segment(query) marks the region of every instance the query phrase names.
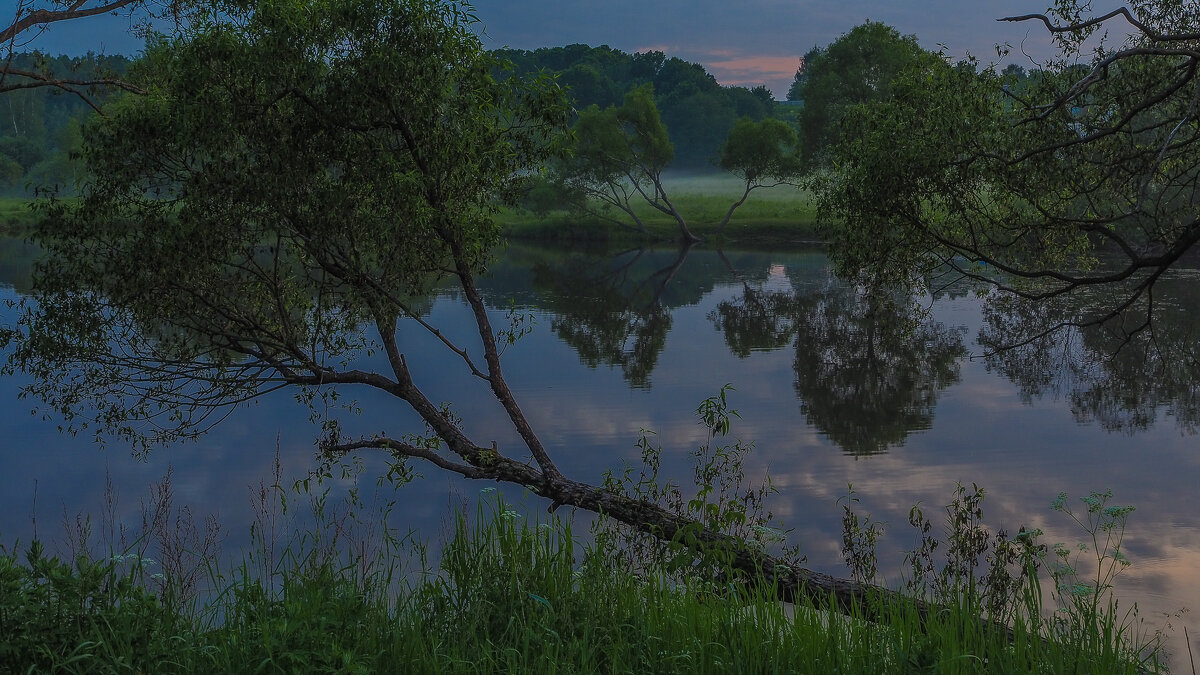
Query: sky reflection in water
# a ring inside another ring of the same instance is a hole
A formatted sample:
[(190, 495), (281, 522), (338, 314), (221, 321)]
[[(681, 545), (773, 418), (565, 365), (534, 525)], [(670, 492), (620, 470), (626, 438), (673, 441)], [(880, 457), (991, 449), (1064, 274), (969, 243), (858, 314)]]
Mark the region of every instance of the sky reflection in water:
[[(499, 326), (510, 310), (534, 315), (534, 331), (509, 348), (504, 358), (507, 377), (535, 427), (568, 476), (593, 482), (639, 457), (635, 442), (644, 428), (664, 447), (664, 469), (680, 481), (690, 477), (688, 453), (706, 437), (693, 412), (700, 401), (730, 382), (733, 406), (742, 413), (731, 434), (756, 444), (747, 466), (749, 477), (770, 473), (779, 491), (771, 505), (817, 569), (841, 573), (838, 498), (852, 482), (864, 509), (888, 527), (880, 548), (881, 572), (895, 582), (903, 551), (918, 544), (906, 521), (909, 507), (921, 502), (928, 513), (947, 502), (957, 481), (986, 488), (986, 522), (1013, 531), (1022, 525), (1046, 530), (1045, 542), (1076, 542), (1084, 535), (1048, 507), (1060, 490), (1076, 497), (1111, 487), (1116, 503), (1136, 505), (1123, 550), (1134, 562), (1117, 583), (1121, 598), (1140, 603), (1145, 618), (1200, 606), (1200, 455), (1193, 431), (1197, 417), (1196, 334), (1186, 311), (1174, 312), (1159, 331), (1161, 349), (1098, 359), (1112, 336), (1081, 335), (987, 360), (977, 338), (994, 341), (1008, 328), (1033, 319), (965, 295), (929, 300), (864, 295), (834, 281), (819, 250), (780, 253), (650, 250), (591, 255), (512, 245), (483, 286)], [(147, 487), (173, 465), (177, 498), (199, 514), (218, 513), (228, 536), (224, 549), (235, 553), (248, 539), (251, 487), (269, 476), (276, 446), (290, 478), (310, 469), (316, 431), (289, 394), (275, 394), (236, 411), (200, 442), (167, 448), (139, 461), (116, 445), (100, 451), (90, 438), (60, 435), (55, 422), (28, 413), (36, 402), (16, 400), (20, 376), (0, 380), (8, 412), (0, 421), (4, 462), (0, 505), (0, 542), (63, 538), (61, 521), (81, 512), (101, 516), (106, 470), (119, 493), (118, 519), (136, 528)], [(430, 400), (453, 402), (472, 438), (507, 445), (517, 440), (495, 400), (423, 332), (404, 331), (400, 343)], [(473, 501), (482, 487), (418, 466), (424, 478), (400, 490), (393, 523), (436, 538), (452, 504)], [(415, 416), (394, 401), (368, 393), (357, 398), (365, 413), (346, 422), (347, 432), (417, 431)], [(467, 342), (474, 327), (462, 303), (448, 290), (431, 301), (428, 318), (451, 336)], [(1185, 272), (1167, 291), (1166, 305), (1193, 309), (1195, 273)], [(3, 282), (25, 290), (24, 249), (0, 255)], [(508, 490), (509, 497), (527, 502), (531, 515), (544, 507), (536, 497)], [(371, 485), (383, 462), (369, 457), (365, 485)]]

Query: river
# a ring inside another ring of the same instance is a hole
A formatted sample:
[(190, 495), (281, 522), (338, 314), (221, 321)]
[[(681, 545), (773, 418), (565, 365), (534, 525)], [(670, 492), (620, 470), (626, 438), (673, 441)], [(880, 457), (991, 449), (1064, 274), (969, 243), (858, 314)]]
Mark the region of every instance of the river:
[[(920, 503), (929, 515), (948, 502), (957, 483), (985, 488), (985, 522), (996, 528), (1043, 528), (1045, 542), (1079, 543), (1086, 535), (1049, 506), (1061, 491), (1074, 502), (1094, 490), (1113, 490), (1115, 503), (1135, 505), (1121, 549), (1133, 562), (1118, 578), (1117, 593), (1125, 606), (1135, 601), (1152, 629), (1184, 608), (1200, 608), (1200, 449), (1194, 434), (1200, 414), (1197, 373), (1196, 270), (1180, 270), (1162, 286), (1159, 302), (1167, 307), (1151, 354), (1138, 342), (1110, 358), (1107, 336), (1081, 333), (988, 357), (989, 348), (1018, 328), (1015, 316), (961, 288), (934, 299), (868, 296), (835, 280), (820, 248), (784, 251), (644, 250), (582, 252), (513, 244), (501, 255), (482, 285), (498, 325), (513, 315), (530, 318), (531, 331), (505, 350), (506, 377), (539, 434), (567, 476), (592, 482), (640, 457), (636, 442), (646, 429), (663, 449), (664, 471), (676, 481), (690, 480), (689, 452), (706, 438), (694, 412), (700, 401), (731, 384), (730, 404), (740, 412), (729, 435), (755, 444), (745, 466), (751, 479), (769, 474), (778, 492), (769, 504), (814, 568), (841, 575), (839, 498), (852, 483), (862, 510), (886, 526), (879, 545), (880, 573), (892, 584), (900, 578), (902, 553), (919, 543), (907, 520), (910, 507)], [(66, 436), (34, 401), (17, 399), (22, 375), (0, 378), (3, 477), (0, 482), (0, 541), (9, 546), (38, 536), (66, 548), (80, 513), (92, 516), (94, 547), (107, 520), (137, 530), (150, 485), (172, 468), (175, 503), (220, 520), (227, 553), (246, 545), (253, 487), (271, 476), (276, 449), (289, 480), (312, 468), (316, 430), (290, 394), (279, 392), (236, 410), (200, 440), (135, 458), (114, 443), (100, 448), (90, 435)], [(517, 440), (502, 410), (454, 356), (423, 332), (405, 331), (400, 344), (429, 398), (452, 403), (472, 437), (509, 445)], [(436, 539), (453, 504), (472, 503), (485, 486), (451, 478), (429, 467), (418, 467), (423, 477), (394, 494), (393, 522)], [(387, 399), (364, 394), (347, 431), (418, 431), (413, 415)], [(429, 320), (455, 339), (469, 340), (473, 325), (464, 304), (450, 288), (427, 299)], [(27, 289), (30, 248), (10, 240), (0, 250), (1, 297), (14, 300)], [(545, 510), (536, 496), (508, 491), (531, 517)], [(362, 484), (370, 488), (383, 463), (366, 455)], [(106, 474), (115, 498), (106, 500)]]

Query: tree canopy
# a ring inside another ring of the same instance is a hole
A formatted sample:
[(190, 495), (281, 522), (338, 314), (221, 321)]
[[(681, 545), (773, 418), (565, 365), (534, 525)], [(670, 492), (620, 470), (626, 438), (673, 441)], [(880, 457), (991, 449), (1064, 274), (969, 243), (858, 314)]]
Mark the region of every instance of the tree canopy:
[(107, 14), (128, 16), (132, 33), (147, 37), (153, 34), (151, 19), (170, 19), (177, 28), (194, 19), (201, 20), (208, 10), (207, 3), (202, 0), (16, 0), (10, 25), (0, 24), (0, 93), (42, 88), (49, 88), (74, 95), (98, 110), (98, 103), (95, 99), (97, 90), (110, 88), (138, 92), (142, 91), (115, 73), (94, 69), (81, 71), (73, 68), (67, 71), (51, 68), (44, 63), (13, 59), (53, 24)]
[[(683, 215), (671, 200), (662, 176), (675, 157), (675, 150), (658, 110), (651, 85), (646, 84), (627, 93), (622, 105), (601, 109), (594, 105), (580, 112), (573, 128), (573, 138), (566, 157), (553, 163), (551, 175), (558, 193), (570, 207), (645, 232), (645, 227), (634, 205), (643, 202), (677, 222), (682, 241), (693, 243), (700, 240), (691, 231)], [(719, 166), (744, 181), (743, 194), (732, 203), (718, 227), (718, 233), (728, 224), (736, 209), (743, 205), (753, 190), (793, 183), (801, 175), (796, 132), (787, 123), (774, 119), (755, 121), (743, 116), (732, 128), (720, 149)], [(612, 208), (620, 211), (624, 217), (611, 217)]]
[[(1060, 2), (1052, 14), (1008, 18), (1043, 23), (1060, 43), (1060, 59), (1016, 88), (1010, 75), (953, 66), (941, 60), (920, 59), (894, 79), (890, 98), (849, 108), (843, 118), (844, 140), (831, 150), (837, 168), (817, 184), (821, 205), (833, 221), (834, 253), (843, 270), (857, 278), (916, 283), (936, 288), (940, 270), (963, 274), (1034, 301), (1104, 289), (1105, 301), (1068, 304), (1090, 308), (1086, 316), (1063, 316), (1043, 330), (1116, 321), (1126, 337), (1149, 326), (1155, 306), (1155, 285), (1200, 239), (1200, 223), (1195, 196), (1200, 183), (1200, 129), (1195, 122), (1200, 85), (1195, 10), (1183, 11), (1177, 4), (1142, 0), (1127, 9), (1088, 19), (1085, 3)], [(1105, 23), (1121, 20), (1134, 30), (1123, 44), (1084, 51), (1083, 40)]]
[(593, 105), (580, 113), (573, 128), (575, 138), (568, 156), (555, 164), (556, 179), (581, 200), (576, 206), (586, 209), (588, 200), (595, 199), (601, 203), (601, 215), (609, 206), (621, 210), (641, 231), (645, 229), (632, 204), (642, 201), (674, 219), (684, 240), (692, 242), (699, 240), (689, 229), (685, 220), (668, 196), (663, 183), (663, 173), (674, 158), (674, 149), (654, 101), (652, 85), (647, 84), (632, 90), (625, 95), (622, 105), (602, 109)]
[(868, 21), (852, 29), (825, 47), (812, 50), (805, 55), (788, 95), (788, 99), (804, 101), (797, 118), (805, 163), (810, 167), (827, 165), (826, 150), (837, 142), (842, 118), (848, 108), (856, 105), (888, 100), (892, 94), (892, 81), (900, 72), (929, 57), (929, 53), (920, 47), (914, 35), (903, 36), (895, 29), (883, 23)]
[(675, 166), (685, 168), (709, 168), (718, 152), (722, 142), (737, 119), (744, 116), (757, 121), (772, 116), (776, 107), (772, 93), (764, 87), (721, 86), (701, 65), (655, 51), (629, 53), (604, 45), (596, 47), (575, 44), (561, 47), (550, 47), (533, 50), (501, 50), (497, 55), (513, 62), (518, 73), (534, 73), (542, 71), (558, 75), (558, 83), (566, 88), (576, 108), (582, 110), (592, 105), (602, 108), (621, 105), (625, 92), (647, 85), (653, 86), (655, 101), (676, 152)]
[(37, 305), (29, 309), (17, 362), (38, 375), (38, 394), (72, 416), (91, 408), (94, 422), (149, 445), (188, 433), (210, 412), (283, 385), (337, 380), (334, 372), (371, 342), (357, 327), (368, 321), (386, 333), (399, 317), (415, 318), (408, 300), (442, 275), (468, 275), (481, 269), (499, 234), (488, 215), (517, 192), (521, 171), (542, 163), (566, 114), (559, 89), (548, 81), (495, 80), (495, 61), (483, 51), (456, 7), (418, 2), (375, 3), (368, 0), (338, 0), (303, 5), (268, 0), (252, 11), (230, 6), (231, 22), (199, 27), (197, 34), (152, 44), (134, 76), (149, 95), (126, 97), (88, 124), (83, 156), (90, 178), (80, 203), (53, 202), (38, 235), (52, 261), (36, 271)]
[(797, 133), (789, 124), (776, 119), (765, 119), (757, 122), (744, 117), (735, 124), (722, 146), (719, 161), (720, 167), (741, 179), (745, 185), (741, 198), (731, 205), (718, 229), (723, 229), (729, 222), (735, 210), (743, 204), (753, 190), (795, 183), (801, 174), (800, 153)]
[[(113, 89), (87, 88), (87, 97), (57, 95), (62, 91), (52, 86), (13, 88), (0, 94), (0, 115), (5, 120), (0, 126), (0, 195), (31, 195), (46, 190), (71, 191), (77, 170), (70, 156), (80, 148), (82, 123), (93, 110), (89, 103), (102, 103), (113, 94)], [(50, 57), (35, 53), (11, 54), (9, 62), (13, 69), (44, 73), (50, 79), (72, 77), (81, 81), (96, 81), (106, 78), (120, 78), (129, 69), (130, 59), (122, 56)]]

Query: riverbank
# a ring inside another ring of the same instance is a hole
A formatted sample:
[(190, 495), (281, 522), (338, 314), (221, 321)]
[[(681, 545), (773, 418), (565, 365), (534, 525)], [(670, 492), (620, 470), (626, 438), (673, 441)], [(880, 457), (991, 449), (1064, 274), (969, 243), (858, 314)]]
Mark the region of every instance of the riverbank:
[[(791, 186), (756, 189), (734, 213), (728, 225), (722, 230), (719, 226), (730, 206), (741, 197), (744, 184), (730, 175), (670, 176), (665, 181), (671, 199), (694, 233), (710, 244), (725, 246), (798, 245), (813, 244), (821, 241), (817, 212), (807, 193)], [(624, 226), (596, 215), (554, 211), (541, 215), (522, 209), (504, 209), (496, 217), (508, 239), (551, 242), (581, 242), (641, 245), (678, 241), (679, 229), (673, 218), (642, 202), (634, 204), (634, 211), (645, 226), (645, 232), (636, 230), (626, 215), (614, 210), (609, 215), (622, 218)]]
[[(733, 247), (790, 246), (810, 245), (822, 241), (816, 210), (806, 193), (789, 186), (754, 190), (723, 230), (718, 227), (732, 203), (741, 197), (742, 183), (730, 176), (709, 175), (671, 178), (668, 182), (672, 198), (693, 232), (710, 244)], [(495, 216), (507, 239), (524, 241), (576, 243), (646, 245), (678, 241), (679, 230), (675, 220), (644, 203), (635, 204), (635, 212), (645, 225), (644, 233), (597, 216), (555, 211), (540, 215), (520, 208), (505, 208)], [(0, 235), (20, 236), (35, 224), (37, 216), (28, 198), (4, 197), (0, 199)]]
[[(21, 563), (11, 551), (0, 554), (0, 632), (7, 637), (0, 653), (0, 669), (9, 672), (301, 672), (544, 673), (575, 672), (734, 673), (739, 672), (850, 673), (1156, 672), (1157, 664), (1132, 645), (1132, 635), (1104, 608), (1029, 623), (1029, 616), (1041, 616), (1040, 595), (1024, 593), (1024, 607), (1008, 616), (1015, 619), (1011, 636), (979, 622), (982, 598), (968, 591), (938, 612), (923, 617), (915, 606), (889, 609), (885, 623), (870, 622), (880, 607), (860, 606), (847, 616), (817, 601), (785, 606), (769, 588), (681, 574), (662, 563), (642, 564), (634, 573), (617, 565), (614, 545), (580, 544), (565, 520), (531, 523), (500, 501), (489, 501), (470, 517), (460, 513), (434, 570), (427, 562), (424, 546), (386, 531), (367, 548), (350, 541), (337, 550), (328, 538), (338, 524), (329, 522), (277, 552), (267, 536), (259, 536), (260, 548), (227, 574), (203, 560), (207, 582), (195, 580), (196, 563), (179, 563), (193, 552), (180, 548), (156, 561), (136, 550), (101, 559), (80, 558), (64, 563), (31, 546)], [(402, 567), (403, 560), (416, 561), (416, 570)]]
[(10, 197), (0, 197), (0, 235), (8, 235), (17, 234), (32, 226), (36, 219), (36, 215), (30, 207), (32, 202), (26, 198)]

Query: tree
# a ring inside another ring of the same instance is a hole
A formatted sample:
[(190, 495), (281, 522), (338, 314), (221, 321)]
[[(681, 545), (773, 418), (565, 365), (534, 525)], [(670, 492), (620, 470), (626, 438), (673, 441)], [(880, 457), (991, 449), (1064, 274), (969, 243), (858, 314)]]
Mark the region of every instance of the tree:
[(793, 81), (790, 86), (786, 96), (786, 100), (791, 101), (802, 101), (804, 90), (807, 85), (808, 75), (808, 70), (807, 65), (819, 55), (822, 50), (815, 46), (802, 56)]
[[(581, 112), (574, 126), (575, 136), (572, 155), (557, 166), (558, 178), (569, 190), (578, 194), (585, 200), (596, 199), (606, 206), (615, 207), (627, 215), (639, 230), (646, 231), (634, 208), (634, 202), (642, 201), (674, 219), (684, 242), (696, 242), (700, 239), (692, 233), (682, 215), (671, 201), (663, 185), (662, 174), (674, 156), (674, 148), (668, 137), (654, 101), (653, 86), (646, 84), (627, 93), (621, 106), (602, 109), (594, 105)], [(581, 201), (581, 207), (586, 208), (587, 201)]]
[(744, 181), (744, 191), (739, 200), (732, 204), (718, 227), (718, 233), (728, 224), (735, 210), (743, 204), (753, 190), (765, 187), (774, 187), (786, 184), (793, 185), (800, 175), (798, 135), (791, 126), (777, 119), (766, 119), (756, 122), (744, 117), (735, 124), (722, 147), (719, 163), (722, 168)]
[[(6, 169), (0, 172), (0, 194), (26, 196), (48, 191), (71, 190), (75, 184), (72, 155), (79, 145), (79, 123), (94, 111), (92, 106), (100, 104), (115, 92), (111, 89), (89, 93), (90, 98), (60, 95), (61, 89), (46, 87), (29, 87), (5, 92), (0, 97), (0, 163)], [(129, 59), (122, 57), (49, 57), (36, 53), (13, 54), (9, 60), (10, 67), (44, 72), (50, 77), (61, 75), (84, 79), (121, 75), (128, 70)]]
[(196, 0), (17, 0), (13, 19), (8, 27), (0, 29), (0, 52), (3, 62), (0, 66), (0, 93), (34, 88), (51, 87), (75, 95), (98, 110), (93, 94), (99, 88), (114, 88), (139, 93), (145, 93), (127, 81), (112, 74), (100, 73), (73, 74), (54, 71), (48, 68), (30, 68), (12, 63), (14, 55), (27, 46), (54, 23), (106, 14), (127, 13), (133, 23), (136, 17), (136, 31), (146, 35), (150, 35), (149, 21), (154, 18), (172, 17), (177, 27), (197, 10)]
[(887, 101), (892, 94), (891, 82), (897, 74), (925, 57), (929, 53), (920, 47), (914, 35), (903, 36), (887, 24), (869, 21), (854, 28), (823, 49), (814, 50), (805, 55), (788, 95), (789, 100), (802, 100), (804, 104), (797, 115), (806, 165), (810, 168), (827, 166), (826, 149), (837, 144), (841, 127), (840, 122), (847, 108), (874, 101)]
[(764, 87), (722, 86), (700, 65), (653, 51), (630, 54), (603, 45), (598, 47), (575, 44), (562, 47), (551, 47), (534, 50), (500, 50), (501, 57), (512, 61), (520, 73), (534, 73), (544, 69), (559, 76), (559, 84), (569, 88), (576, 108), (619, 106), (625, 92), (647, 84), (653, 85), (656, 104), (675, 150), (673, 165), (677, 168), (708, 168), (717, 153), (720, 145), (737, 118), (744, 116), (757, 120), (773, 115), (776, 105), (771, 92)]
[[(497, 335), (475, 280), (499, 236), (489, 214), (515, 197), (520, 178), (547, 158), (567, 113), (561, 90), (548, 80), (497, 79), (463, 5), (421, 0), (262, 1), (253, 6), (227, 6), (229, 20), (198, 25), (190, 35), (151, 44), (138, 83), (152, 95), (126, 97), (88, 124), (83, 155), (90, 177), (78, 202), (50, 202), (37, 237), (47, 249), (18, 326), (4, 328), (3, 345), (13, 347), (9, 364), (35, 376), (27, 391), (61, 412), (70, 428), (110, 431), (145, 448), (200, 433), (229, 407), (276, 390), (289, 389), (322, 420), (321, 450), (327, 457), (372, 450), (388, 454), (400, 471), (415, 461), (463, 476), (526, 486), (552, 503), (594, 511), (656, 538), (722, 554), (732, 568), (769, 584), (784, 600), (801, 594), (843, 606), (874, 607), (865, 596), (897, 599), (893, 592), (798, 568), (701, 521), (614, 489), (580, 483), (563, 475), (525, 416), (503, 374)], [(401, 320), (429, 330), (495, 396), (522, 441), (517, 449), (471, 439), (450, 407), (431, 402), (410, 370), (396, 332)], [(337, 396), (380, 391), (409, 407), (427, 427), (422, 433), (396, 429), (352, 439), (339, 432)], [(453, 341), (423, 316), (412, 299), (441, 278), (459, 286), (477, 331), (470, 349)]]
[[(990, 69), (981, 72), (926, 59), (903, 73), (893, 84), (891, 98), (855, 108), (844, 117), (845, 141), (833, 149), (838, 169), (818, 189), (820, 203), (833, 222), (837, 264), (852, 275), (927, 285), (935, 268), (972, 278), (1034, 303), (1069, 295), (1105, 294), (1104, 301), (1065, 304), (1089, 309), (1085, 315), (1064, 315), (1023, 339), (1035, 339), (1058, 329), (1110, 323), (1128, 339), (1152, 327), (1157, 285), (1200, 239), (1200, 219), (1194, 198), (1200, 185), (1200, 128), (1196, 124), (1196, 103), (1200, 90), (1197, 9), (1157, 0), (1142, 0), (1103, 16), (1085, 18), (1086, 3), (1062, 2), (1052, 14), (1009, 17), (1008, 21), (1041, 21), (1059, 41), (1061, 58), (1015, 92)], [(1104, 24), (1120, 18), (1134, 31), (1120, 46), (1102, 45), (1089, 55), (1083, 52), (1083, 40)]]
[[(574, 127), (575, 137), (571, 156), (555, 166), (555, 174), (564, 191), (576, 197), (576, 207), (624, 225), (624, 221), (606, 216), (607, 209), (614, 208), (622, 212), (638, 231), (645, 232), (645, 227), (634, 206), (643, 202), (676, 220), (684, 243), (694, 243), (701, 239), (691, 232), (683, 216), (669, 198), (663, 180), (663, 173), (674, 157), (674, 148), (658, 113), (650, 84), (627, 93), (623, 106), (603, 109), (593, 106), (581, 112)], [(789, 184), (800, 175), (796, 132), (783, 121), (768, 118), (758, 122), (744, 117), (733, 126), (721, 148), (720, 166), (744, 181), (744, 193), (730, 207), (717, 228), (722, 232), (734, 213), (755, 189)], [(603, 208), (598, 211), (591, 208), (591, 199), (599, 202)]]

